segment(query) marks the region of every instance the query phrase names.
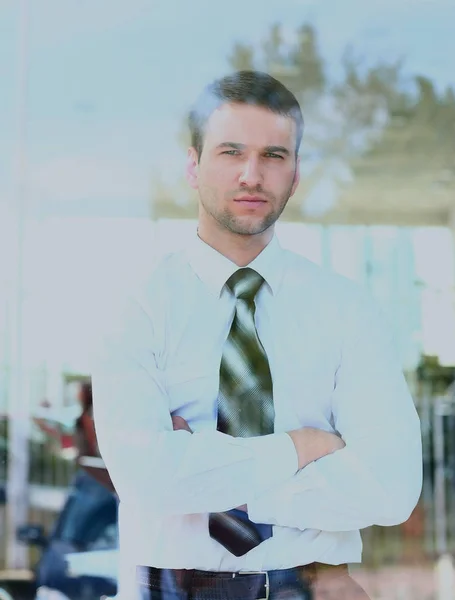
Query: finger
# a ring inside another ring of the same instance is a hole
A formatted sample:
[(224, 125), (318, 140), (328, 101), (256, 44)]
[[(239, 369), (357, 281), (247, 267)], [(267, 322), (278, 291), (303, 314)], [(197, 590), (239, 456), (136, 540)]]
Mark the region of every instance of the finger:
[(174, 416), (173, 421), (174, 430), (183, 430), (192, 433), (192, 431), (185, 419), (184, 419), (180, 417), (175, 417)]
[(173, 429), (176, 431), (177, 430), (184, 430), (189, 432), (192, 433), (192, 431), (185, 419), (179, 416), (172, 416)]

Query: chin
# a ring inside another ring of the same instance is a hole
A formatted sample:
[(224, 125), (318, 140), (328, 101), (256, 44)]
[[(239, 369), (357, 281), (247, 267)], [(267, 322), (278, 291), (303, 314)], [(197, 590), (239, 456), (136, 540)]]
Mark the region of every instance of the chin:
[(272, 224), (267, 221), (262, 220), (259, 222), (237, 222), (231, 225), (229, 228), (233, 233), (240, 235), (258, 235), (269, 229)]

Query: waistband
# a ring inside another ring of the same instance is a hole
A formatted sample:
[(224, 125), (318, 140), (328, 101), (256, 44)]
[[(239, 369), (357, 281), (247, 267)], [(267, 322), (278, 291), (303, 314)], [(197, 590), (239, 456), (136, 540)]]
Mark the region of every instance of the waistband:
[(315, 562), (310, 564), (282, 570), (264, 571), (217, 572), (189, 569), (162, 569), (145, 566), (137, 566), (137, 583), (153, 590), (162, 590), (164, 584), (162, 574), (171, 572), (177, 585), (184, 590), (208, 588), (218, 592), (215, 597), (224, 598), (246, 597), (242, 595), (245, 588), (261, 590), (258, 598), (268, 598), (270, 590), (270, 585), (280, 585), (280, 580), (292, 578), (311, 589), (315, 583), (322, 579), (326, 581), (349, 574), (347, 564), (337, 565), (331, 565)]

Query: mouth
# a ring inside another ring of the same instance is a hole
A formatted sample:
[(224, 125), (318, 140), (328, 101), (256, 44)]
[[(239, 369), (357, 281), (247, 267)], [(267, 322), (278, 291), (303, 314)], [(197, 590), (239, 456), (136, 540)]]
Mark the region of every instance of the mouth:
[(243, 206), (252, 208), (256, 208), (264, 205), (267, 201), (262, 198), (257, 196), (243, 196), (234, 199), (235, 202)]

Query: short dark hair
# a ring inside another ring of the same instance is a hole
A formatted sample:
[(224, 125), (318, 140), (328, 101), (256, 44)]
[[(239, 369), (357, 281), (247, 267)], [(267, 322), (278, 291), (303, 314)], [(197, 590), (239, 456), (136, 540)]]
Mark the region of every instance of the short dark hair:
[(212, 113), (223, 104), (230, 103), (248, 104), (265, 108), (273, 112), (293, 119), (296, 125), (296, 155), (299, 148), (303, 133), (303, 115), (299, 104), (293, 93), (275, 78), (264, 72), (243, 70), (216, 80), (207, 86), (197, 100), (189, 114), (188, 121), (191, 137), (191, 145), (196, 149), (199, 159), (202, 152), (204, 140), (205, 126)]

